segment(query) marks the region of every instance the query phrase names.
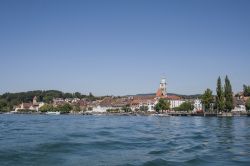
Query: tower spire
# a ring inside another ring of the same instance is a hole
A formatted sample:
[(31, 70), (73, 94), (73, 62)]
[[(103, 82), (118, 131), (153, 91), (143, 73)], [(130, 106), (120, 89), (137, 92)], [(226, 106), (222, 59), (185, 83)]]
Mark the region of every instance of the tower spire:
[(166, 78), (164, 75), (161, 79), (160, 85), (158, 90), (156, 94), (157, 97), (163, 97), (167, 96), (167, 88), (166, 90), (167, 87)]

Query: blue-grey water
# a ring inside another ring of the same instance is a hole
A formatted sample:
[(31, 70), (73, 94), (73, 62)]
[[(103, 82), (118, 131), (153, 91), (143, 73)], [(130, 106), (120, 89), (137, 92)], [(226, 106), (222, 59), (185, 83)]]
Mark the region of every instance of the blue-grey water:
[(246, 117), (222, 118), (210, 117), (166, 117), (144, 116), (140, 117), (126, 116), (57, 116), (35, 115), (0, 115), (0, 166), (10, 165), (27, 166), (51, 165), (55, 166), (74, 165), (88, 166), (103, 165), (111, 166), (116, 165), (120, 166), (125, 165), (143, 165), (147, 166), (160, 165), (245, 165), (250, 165), (250, 118)]

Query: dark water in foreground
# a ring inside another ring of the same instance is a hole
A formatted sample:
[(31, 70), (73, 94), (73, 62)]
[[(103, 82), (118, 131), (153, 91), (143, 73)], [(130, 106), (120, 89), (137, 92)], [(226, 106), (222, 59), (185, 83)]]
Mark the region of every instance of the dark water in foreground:
[(147, 166), (158, 165), (250, 165), (250, 118), (244, 117), (225, 118), (183, 117), (152, 117), (102, 116), (62, 116), (30, 115), (0, 115), (0, 165), (21, 165), (25, 166), (32, 165), (36, 166), (41, 165), (87, 165), (91, 166), (100, 165), (143, 165)]

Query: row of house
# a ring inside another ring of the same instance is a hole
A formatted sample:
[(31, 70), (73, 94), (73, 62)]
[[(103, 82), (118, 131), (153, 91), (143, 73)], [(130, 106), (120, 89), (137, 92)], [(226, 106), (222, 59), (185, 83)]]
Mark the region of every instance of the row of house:
[[(155, 107), (158, 102), (161, 98), (168, 100), (170, 103), (170, 109), (172, 109), (178, 107), (183, 103), (185, 102), (185, 100), (178, 96), (174, 95), (167, 95), (167, 90), (166, 82), (165, 78), (163, 78), (160, 83), (159, 89), (157, 91), (155, 95), (144, 95), (130, 96), (121, 98), (109, 97), (104, 98), (98, 105), (94, 106), (92, 111), (90, 112), (106, 112), (106, 110), (111, 109), (120, 109), (123, 107), (128, 106), (134, 111), (138, 110), (142, 107), (147, 107), (148, 111), (152, 112), (155, 111)], [(202, 105), (201, 100), (197, 99), (191, 102), (195, 103), (194, 104), (194, 111), (197, 111), (202, 110)]]
[[(94, 101), (89, 101), (85, 99), (73, 98), (65, 98), (67, 99), (59, 98), (54, 98), (53, 101), (53, 106), (57, 106), (62, 105), (67, 103), (78, 106), (83, 110), (88, 110), (92, 112), (98, 112), (100, 113), (105, 112), (109, 109), (120, 109), (124, 107), (129, 107), (134, 111), (138, 110), (142, 107), (147, 107), (148, 111), (152, 112), (155, 111), (155, 106), (158, 102), (159, 99), (163, 98), (169, 101), (170, 103), (170, 109), (172, 109), (176, 107), (178, 107), (183, 103), (186, 101), (182, 99), (178, 96), (173, 95), (169, 96), (167, 95), (166, 88), (166, 80), (163, 78), (160, 83), (160, 86), (155, 95), (139, 95), (135, 96), (119, 97), (106, 97), (102, 100)], [(30, 110), (39, 111), (39, 107), (40, 108), (45, 104), (42, 102), (37, 102), (37, 98), (35, 96), (32, 103), (23, 103), (16, 107), (14, 111), (23, 110)], [(201, 110), (202, 108), (200, 100), (195, 100), (194, 104), (196, 110)]]
[(22, 110), (26, 110), (39, 111), (39, 107), (40, 108), (46, 103), (42, 102), (37, 102), (37, 98), (36, 95), (33, 99), (33, 102), (27, 103), (22, 103), (18, 106), (15, 107), (14, 109), (15, 109), (14, 111), (16, 112)]
[[(150, 112), (155, 111), (155, 107), (159, 100), (160, 99), (167, 99), (170, 103), (170, 110), (179, 106), (186, 101), (180, 97), (175, 95), (167, 95), (167, 86), (165, 78), (163, 78), (160, 83), (159, 89), (157, 91), (155, 95), (139, 95), (135, 96), (117, 97), (109, 96), (111, 97), (105, 97), (103, 100), (91, 101), (85, 99), (73, 98), (65, 98), (67, 99), (59, 98), (53, 98), (53, 106), (62, 105), (68, 103), (75, 106), (79, 106), (81, 110), (85, 110), (91, 112), (101, 113), (105, 112), (109, 109), (121, 109), (124, 107), (130, 107), (132, 111), (138, 110), (142, 107), (147, 107)], [(35, 96), (32, 103), (23, 103), (16, 107), (14, 111), (23, 110), (33, 110), (37, 111), (45, 104), (42, 102), (37, 102), (37, 98)], [(235, 107), (234, 112), (242, 112), (246, 111), (245, 104), (246, 99), (243, 95), (238, 95), (234, 99)], [(194, 109), (193, 111), (195, 112), (203, 110), (203, 106), (200, 99), (195, 99), (191, 100), (187, 100), (192, 103), (193, 103)]]

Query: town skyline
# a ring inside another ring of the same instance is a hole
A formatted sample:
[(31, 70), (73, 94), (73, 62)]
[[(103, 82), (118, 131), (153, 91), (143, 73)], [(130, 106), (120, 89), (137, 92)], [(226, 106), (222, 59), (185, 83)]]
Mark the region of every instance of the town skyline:
[(0, 68), (1, 72), (0, 87), (0, 93), (11, 92), (19, 92), (35, 90), (48, 90), (53, 89), (71, 93), (78, 91), (85, 94), (91, 92), (97, 96), (110, 95), (125, 95), (145, 93), (154, 93), (163, 72), (167, 78), (168, 92), (187, 95), (202, 94), (206, 88), (211, 88), (215, 94), (216, 86), (215, 80), (220, 76), (224, 78), (228, 75), (235, 93), (241, 91), (243, 84), (250, 85), (250, 79), (249, 74), (250, 46), (250, 1), (209, 1), (203, 2), (191, 1), (179, 3), (175, 1), (120, 1), (111, 1), (107, 2), (97, 1), (84, 1), (75, 3), (65, 0), (59, 2), (46, 0), (34, 3), (28, 0), (20, 2), (0, 1), (1, 24), (0, 29)]

